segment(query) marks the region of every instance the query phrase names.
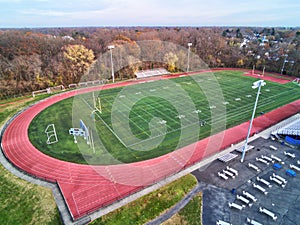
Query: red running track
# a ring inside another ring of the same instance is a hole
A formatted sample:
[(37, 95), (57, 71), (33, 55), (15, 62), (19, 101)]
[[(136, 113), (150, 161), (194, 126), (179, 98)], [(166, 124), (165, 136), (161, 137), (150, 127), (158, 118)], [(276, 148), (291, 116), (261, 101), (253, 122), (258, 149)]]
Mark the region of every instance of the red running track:
[(257, 73), (253, 74), (251, 73), (253, 72), (245, 72), (244, 75), (247, 76), (248, 76), (261, 79), (270, 81), (282, 84), (285, 84), (294, 80), (295, 78), (296, 77), (282, 75), (280, 74), (275, 74), (278, 76), (272, 76), (276, 73), (265, 73), (263, 77), (262, 74)]
[[(32, 175), (58, 184), (64, 197), (69, 210), (74, 220), (76, 220), (100, 208), (108, 205), (171, 175), (181, 170), (198, 162), (204, 158), (223, 150), (232, 144), (237, 143), (245, 139), (249, 123), (247, 122), (187, 146), (183, 148), (160, 157), (140, 162), (128, 164), (101, 166), (82, 165), (63, 161), (52, 158), (42, 153), (31, 144), (28, 137), (28, 128), (33, 118), (44, 109), (57, 102), (80, 93), (87, 92), (98, 89), (100, 87), (93, 87), (77, 91), (73, 91), (54, 96), (48, 99), (38, 103), (29, 108), (19, 115), (10, 123), (3, 134), (2, 143), (2, 148), (5, 155), (15, 166)], [(254, 120), (252, 131), (251, 135), (264, 129), (300, 111), (300, 99), (261, 116)], [(130, 85), (141, 81), (130, 81), (109, 85), (104, 86), (104, 88), (111, 88), (119, 86)], [(167, 79), (175, 76), (166, 76), (168, 77), (150, 78), (153, 79)]]

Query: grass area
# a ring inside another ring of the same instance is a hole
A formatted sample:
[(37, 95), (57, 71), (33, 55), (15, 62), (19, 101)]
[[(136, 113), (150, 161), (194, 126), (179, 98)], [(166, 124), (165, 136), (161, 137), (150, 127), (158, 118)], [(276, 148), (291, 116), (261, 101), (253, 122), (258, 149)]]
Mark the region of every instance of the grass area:
[(10, 173), (1, 165), (0, 168), (0, 184), (1, 188), (0, 201), (0, 224), (4, 225), (5, 224), (9, 225), (14, 224), (22, 225), (35, 224), (40, 224), (57, 225), (62, 224), (59, 215), (51, 190), (27, 182), (21, 179), (16, 177)]
[(34, 98), (31, 96), (27, 96), (11, 99), (1, 100), (0, 103), (0, 126), (2, 126), (5, 122), (7, 120), (11, 117), (16, 113), (25, 107), (44, 98), (48, 97), (48, 95), (41, 95)]
[(191, 175), (187, 175), (151, 193), (140, 198), (135, 201), (128, 204), (92, 222), (91, 225), (137, 225), (144, 224), (149, 221), (155, 218), (164, 212), (178, 202), (197, 184), (197, 180)]
[(198, 193), (197, 195), (193, 197), (191, 201), (181, 210), (170, 218), (170, 219), (166, 221), (161, 225), (201, 225), (202, 223), (201, 218), (202, 208), (202, 193)]
[[(257, 90), (253, 90), (251, 87), (256, 78), (242, 76), (242, 72), (236, 71), (222, 71), (214, 73), (214, 78), (209, 73), (138, 84), (121, 88), (108, 89), (95, 94), (101, 98), (102, 113), (96, 113), (95, 122), (91, 117), (91, 112), (93, 108), (92, 92), (62, 101), (51, 106), (39, 114), (30, 125), (29, 133), (30, 139), (35, 146), (46, 154), (63, 160), (85, 164), (116, 164), (122, 162), (129, 163), (148, 159), (160, 156), (215, 133), (249, 120), (251, 116)], [(300, 88), (290, 83), (284, 85), (267, 81), (267, 85), (261, 90), (256, 116), (263, 112), (267, 112), (298, 99), (300, 94)], [(87, 146), (82, 138), (78, 138), (78, 145), (74, 144), (72, 136), (68, 134), (68, 128), (79, 125), (79, 119), (83, 119), (93, 132), (95, 152)], [(45, 127), (51, 123), (55, 124), (59, 142), (52, 145), (46, 145)]]
[[(1, 164), (0, 167), (0, 185), (1, 189), (0, 194), (0, 224), (4, 225), (19, 224), (17, 225), (40, 224), (57, 225), (62, 224), (60, 218), (51, 190), (30, 183), (18, 178), (5, 169)], [(27, 97), (0, 101), (0, 126), (18, 111), (34, 102), (46, 97), (46, 95), (35, 98)]]

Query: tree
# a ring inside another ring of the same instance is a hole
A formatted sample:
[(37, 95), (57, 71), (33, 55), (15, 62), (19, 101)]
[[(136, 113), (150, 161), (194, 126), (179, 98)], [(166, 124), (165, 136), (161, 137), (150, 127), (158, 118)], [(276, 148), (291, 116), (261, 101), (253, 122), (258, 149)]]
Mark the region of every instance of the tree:
[(167, 53), (166, 53), (164, 57), (164, 61), (168, 64), (168, 70), (171, 72), (175, 72), (176, 70), (176, 66), (175, 64), (177, 63), (178, 59), (177, 55), (171, 52)]
[(82, 76), (89, 68), (93, 62), (95, 57), (93, 51), (88, 49), (82, 45), (69, 45), (65, 47), (65, 52), (64, 50), (63, 56), (65, 60), (65, 64), (64, 64), (66, 71), (65, 70), (64, 82), (67, 83), (78, 83), (80, 80)]

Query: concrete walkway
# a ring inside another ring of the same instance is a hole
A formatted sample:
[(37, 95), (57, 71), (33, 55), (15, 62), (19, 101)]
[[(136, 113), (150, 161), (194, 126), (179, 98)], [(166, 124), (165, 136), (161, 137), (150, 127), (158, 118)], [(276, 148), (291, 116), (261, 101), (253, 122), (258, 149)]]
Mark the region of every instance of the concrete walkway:
[(145, 224), (148, 225), (158, 225), (169, 219), (187, 205), (192, 198), (198, 193), (202, 190), (202, 187), (198, 185), (190, 191), (183, 199), (170, 209), (165, 213), (153, 220)]

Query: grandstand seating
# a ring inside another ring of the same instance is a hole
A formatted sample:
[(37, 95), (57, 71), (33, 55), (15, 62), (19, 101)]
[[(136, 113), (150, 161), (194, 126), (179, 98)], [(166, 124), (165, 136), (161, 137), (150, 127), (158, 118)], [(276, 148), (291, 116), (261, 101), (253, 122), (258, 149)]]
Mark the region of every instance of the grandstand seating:
[(297, 119), (291, 123), (284, 126), (272, 132), (272, 135), (277, 136), (277, 135), (281, 135), (285, 136), (285, 142), (290, 144), (293, 145), (300, 145), (300, 139), (299, 141), (300, 135), (300, 119)]
[(161, 68), (157, 69), (154, 69), (150, 70), (140, 71), (135, 73), (137, 79), (141, 79), (143, 78), (155, 76), (159, 76), (169, 74), (171, 73), (169, 72), (165, 69)]
[(238, 156), (237, 154), (229, 153), (226, 154), (218, 158), (218, 160), (219, 160), (226, 163), (230, 161)]

